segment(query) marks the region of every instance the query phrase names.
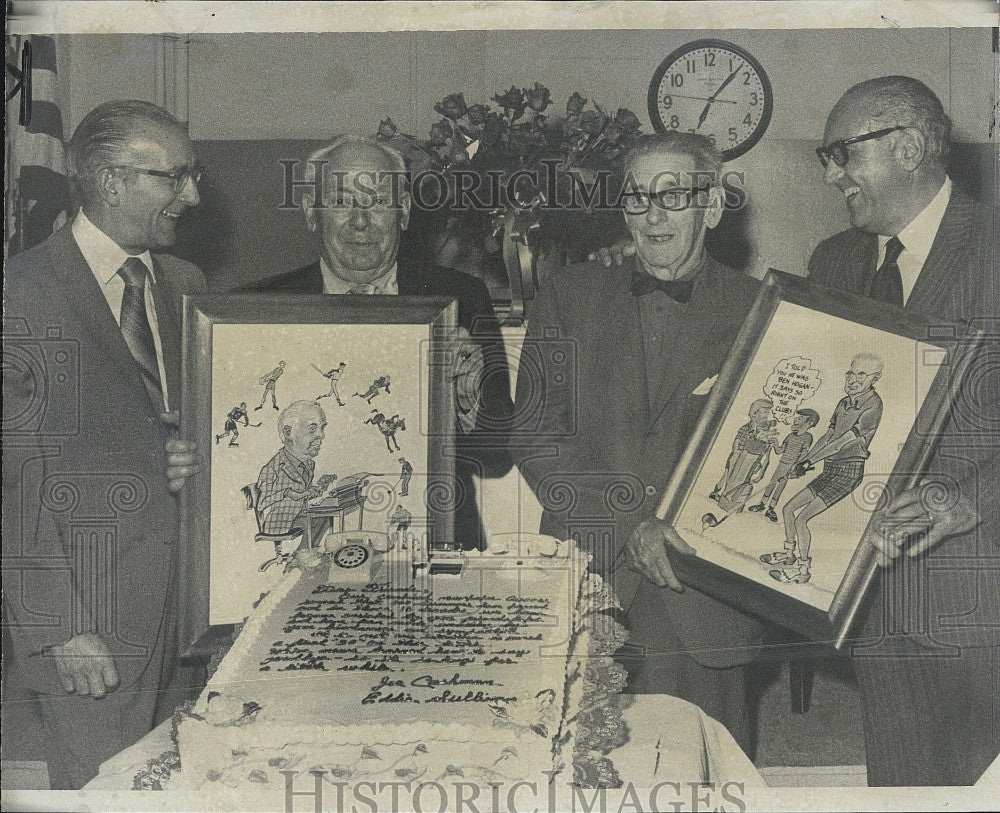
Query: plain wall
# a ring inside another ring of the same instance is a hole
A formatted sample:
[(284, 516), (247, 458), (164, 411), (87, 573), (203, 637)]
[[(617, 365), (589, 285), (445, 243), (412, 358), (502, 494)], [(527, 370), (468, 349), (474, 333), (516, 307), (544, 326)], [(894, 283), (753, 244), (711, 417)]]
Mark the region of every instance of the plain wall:
[[(650, 131), (646, 100), (649, 81), (661, 60), (676, 47), (698, 38), (722, 38), (745, 47), (764, 65), (774, 89), (774, 113), (761, 143), (727, 167), (746, 173), (747, 210), (726, 218), (713, 239), (725, 259), (758, 277), (770, 266), (801, 274), (816, 242), (848, 225), (838, 191), (825, 186), (813, 151), (821, 139), (826, 116), (845, 88), (866, 78), (895, 73), (916, 76), (936, 91), (954, 121), (956, 141), (970, 143), (963, 155), (975, 158), (956, 172), (975, 187), (990, 188), (994, 157), (988, 146), (995, 96), (995, 64), (990, 29), (889, 29), (720, 31), (678, 30), (387, 32), (383, 33), (187, 35), (190, 130), (208, 170), (203, 207), (187, 216), (188, 255), (204, 267), (214, 288), (225, 289), (302, 265), (316, 253), (298, 216), (276, 209), (282, 198), (280, 158), (303, 158), (310, 146), (344, 129), (372, 132), (387, 115), (403, 130), (422, 138), (437, 117), (432, 105), (449, 93), (464, 92), (467, 103), (484, 102), (510, 86), (527, 87), (539, 80), (550, 89), (554, 103), (548, 112), (560, 112), (574, 90), (608, 110), (629, 107)], [(155, 100), (156, 35), (65, 35), (57, 38), (67, 135), (90, 109), (106, 99), (127, 97)]]

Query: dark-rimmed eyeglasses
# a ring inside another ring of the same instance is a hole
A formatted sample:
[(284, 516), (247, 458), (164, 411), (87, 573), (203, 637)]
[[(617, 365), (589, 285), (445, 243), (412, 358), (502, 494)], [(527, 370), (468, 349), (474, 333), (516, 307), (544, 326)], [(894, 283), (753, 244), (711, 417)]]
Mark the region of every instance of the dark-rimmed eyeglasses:
[(907, 126), (899, 125), (870, 132), (850, 138), (835, 141), (825, 146), (816, 149), (816, 153), (825, 169), (830, 159), (838, 166), (842, 167), (846, 166), (850, 156), (847, 147), (854, 144), (881, 138), (896, 131), (907, 129)]
[(196, 186), (200, 182), (203, 172), (200, 166), (189, 166), (182, 169), (171, 171), (158, 170), (127, 165), (118, 165), (114, 168), (125, 169), (155, 177), (170, 179), (173, 191), (178, 194), (190, 180)]
[[(690, 208), (700, 194), (709, 192), (709, 186), (695, 186), (693, 187), (679, 187), (667, 188), (651, 194), (644, 191), (630, 192), (622, 195), (621, 202), (625, 213), (631, 215), (639, 215), (647, 213), (651, 204), (662, 210), (678, 212)], [(706, 203), (702, 208), (708, 208)]]

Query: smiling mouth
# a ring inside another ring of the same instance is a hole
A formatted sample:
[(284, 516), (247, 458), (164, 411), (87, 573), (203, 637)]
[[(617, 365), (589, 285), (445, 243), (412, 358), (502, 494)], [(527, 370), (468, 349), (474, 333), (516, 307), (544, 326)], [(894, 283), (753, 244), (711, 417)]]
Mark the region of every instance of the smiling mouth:
[(175, 220), (179, 218), (182, 212), (172, 212), (164, 209), (161, 213), (163, 216)]
[(846, 200), (850, 200), (856, 195), (860, 193), (860, 187), (856, 186), (852, 186), (842, 190), (844, 196)]
[(673, 234), (659, 235), (654, 235), (648, 234), (644, 238), (649, 242), (655, 244), (662, 244), (668, 242), (673, 238)]

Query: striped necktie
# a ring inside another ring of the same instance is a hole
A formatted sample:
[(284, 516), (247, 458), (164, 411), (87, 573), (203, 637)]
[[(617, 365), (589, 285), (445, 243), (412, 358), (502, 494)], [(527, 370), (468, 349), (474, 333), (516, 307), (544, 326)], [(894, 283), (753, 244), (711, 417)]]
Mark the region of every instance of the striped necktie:
[(117, 272), (125, 282), (125, 290), (122, 301), (120, 317), (120, 327), (128, 349), (140, 368), (142, 378), (151, 399), (158, 408), (162, 409), (164, 403), (154, 340), (147, 313), (145, 299), (145, 288), (148, 272), (146, 265), (137, 256), (128, 258)]

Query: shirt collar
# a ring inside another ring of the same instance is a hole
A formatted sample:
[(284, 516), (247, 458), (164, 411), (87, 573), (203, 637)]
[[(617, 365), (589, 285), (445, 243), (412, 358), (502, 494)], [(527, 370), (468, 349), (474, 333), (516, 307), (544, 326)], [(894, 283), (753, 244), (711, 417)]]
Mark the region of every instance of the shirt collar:
[[(320, 268), (323, 280), (323, 292), (327, 294), (348, 294), (356, 284), (345, 280), (335, 274), (322, 257), (320, 257)], [(374, 294), (383, 294), (394, 295), (398, 293), (397, 276), (397, 263), (394, 262), (390, 269), (383, 275), (371, 282), (375, 288)]]
[(72, 233), (87, 263), (102, 288), (115, 278), (119, 270), (129, 256), (136, 256), (144, 262), (154, 284), (155, 278), (151, 255), (148, 250), (138, 255), (129, 255), (111, 238), (91, 222), (81, 207), (72, 225)]

